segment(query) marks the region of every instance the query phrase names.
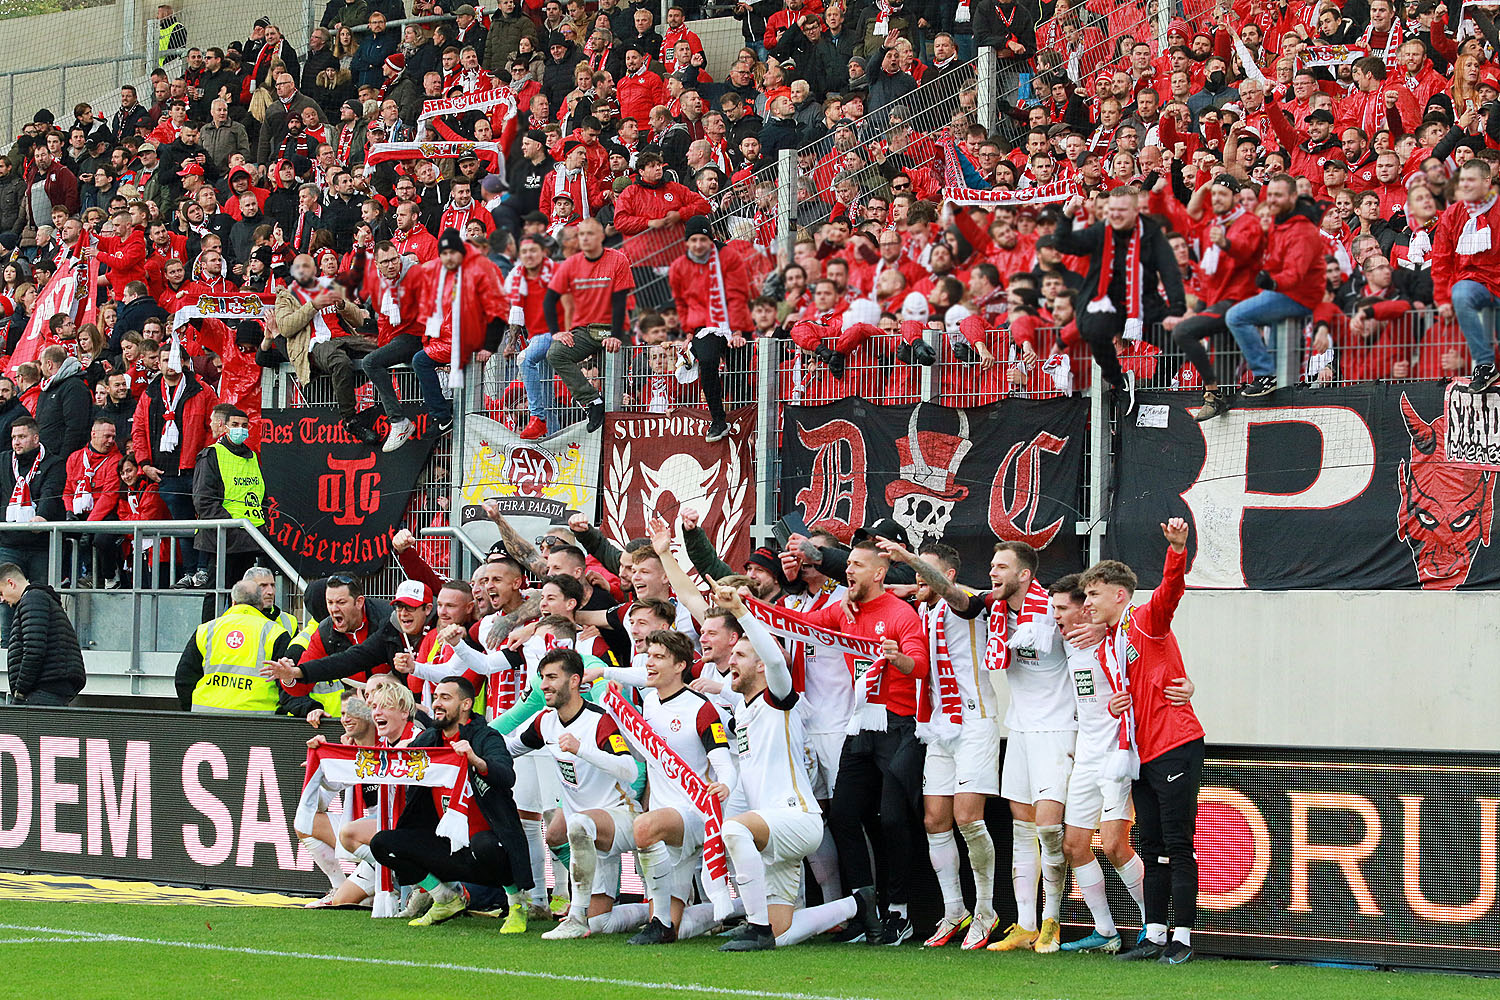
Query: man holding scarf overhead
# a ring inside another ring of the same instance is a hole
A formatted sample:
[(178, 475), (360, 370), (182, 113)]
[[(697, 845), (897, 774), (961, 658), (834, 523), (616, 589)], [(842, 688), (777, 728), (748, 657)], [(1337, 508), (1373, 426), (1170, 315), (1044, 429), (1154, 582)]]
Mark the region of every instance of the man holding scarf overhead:
[(1067, 203), (1054, 235), (1059, 253), (1089, 257), (1089, 268), (1079, 296), (1077, 315), (1078, 330), (1090, 347), (1105, 379), (1116, 388), (1125, 389), (1125, 380), (1113, 339), (1139, 340), (1168, 316), (1180, 316), (1186, 311), (1181, 275), (1171, 248), (1159, 224), (1139, 214), (1139, 191), (1132, 185), (1111, 190), (1104, 220), (1076, 232), (1072, 223), (1084, 199), (1076, 194)]
[[(421, 264), (406, 281), (416, 279), (422, 347), (411, 359), (422, 389), (425, 405), (440, 434), (452, 426), (453, 413), (437, 374), (439, 365), (447, 367), (449, 387), (456, 391), (463, 383), (462, 369), (472, 355), (480, 364), (488, 360), (505, 333), (509, 311), (498, 268), (482, 253), (471, 253), (457, 231), (450, 228), (443, 231), (438, 244), (438, 259)], [(413, 422), (404, 419), (392, 427), (382, 450), (392, 452), (416, 435)]]
[(747, 266), (737, 250), (727, 247), (721, 248), (712, 240), (708, 220), (696, 215), (686, 222), (686, 254), (674, 261), (669, 270), (669, 282), (684, 330), (695, 332), (690, 348), (700, 367), (700, 380), (711, 423), (705, 440), (716, 443), (728, 434), (720, 367), (722, 360), (734, 383), (742, 388), (734, 397), (744, 399), (748, 378), (750, 350), (746, 334), (754, 329), (749, 310), (749, 279)]

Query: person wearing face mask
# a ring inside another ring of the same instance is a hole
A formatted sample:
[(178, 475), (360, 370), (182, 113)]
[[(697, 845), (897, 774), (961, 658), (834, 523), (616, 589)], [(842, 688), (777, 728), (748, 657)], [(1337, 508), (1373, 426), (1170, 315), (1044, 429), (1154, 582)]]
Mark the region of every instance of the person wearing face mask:
[[(251, 431), (248, 414), (236, 407), (220, 403), (212, 412), (225, 423), (225, 430), (219, 439), (199, 452), (193, 474), (193, 506), (199, 519), (242, 518), (258, 528), (265, 523), (263, 508), (265, 484), (257, 454), (246, 445)], [(259, 547), (247, 532), (236, 529), (225, 534), (227, 552), (221, 554), (226, 579), (239, 580), (253, 563)], [(203, 564), (211, 563), (217, 547), (217, 532), (205, 530), (196, 533), (193, 548), (209, 554)]]

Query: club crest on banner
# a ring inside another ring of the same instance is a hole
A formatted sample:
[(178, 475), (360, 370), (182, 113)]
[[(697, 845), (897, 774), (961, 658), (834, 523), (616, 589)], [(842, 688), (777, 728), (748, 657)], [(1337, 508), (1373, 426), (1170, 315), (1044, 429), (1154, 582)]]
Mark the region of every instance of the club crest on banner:
[(546, 531), (548, 526), (565, 523), (574, 511), (593, 516), (598, 457), (598, 437), (585, 434), (581, 422), (544, 439), (526, 441), (497, 421), (473, 413), (467, 417), (462, 496), (458, 525), (478, 547), (487, 548), (500, 538), (498, 530), (483, 509), (485, 500), (497, 500), (500, 512), (527, 538)]

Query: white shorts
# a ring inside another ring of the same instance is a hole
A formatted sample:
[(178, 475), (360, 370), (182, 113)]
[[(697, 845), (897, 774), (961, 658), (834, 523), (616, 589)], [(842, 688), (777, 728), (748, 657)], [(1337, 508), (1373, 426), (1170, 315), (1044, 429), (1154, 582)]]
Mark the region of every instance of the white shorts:
[(1043, 799), (1065, 803), (1073, 759), (1076, 731), (1011, 732), (1007, 741), (1001, 780), (1001, 795), (1008, 800), (1030, 805)]
[(766, 885), (768, 902), (794, 905), (800, 894), (803, 861), (817, 849), (823, 839), (824, 825), (822, 815), (793, 808), (756, 810), (769, 829), (768, 843), (760, 853), (766, 867)]
[(806, 736), (808, 755), (808, 763), (814, 798), (820, 801), (831, 801), (835, 789), (842, 750), (846, 736), (842, 733), (828, 733), (814, 734), (810, 733)]
[(681, 816), (683, 827), (682, 846), (666, 845), (671, 867), (670, 883), (672, 895), (685, 901), (691, 899), (693, 881), (702, 865), (705, 836), (703, 815), (696, 810), (679, 806), (669, 806)]
[(992, 719), (975, 719), (964, 723), (955, 742), (946, 747), (936, 742), (929, 744), (926, 751), (923, 779), (923, 794), (935, 796), (951, 796), (960, 792), (993, 796), (998, 794), (1000, 783), (1000, 737), (998, 724)]
[(556, 767), (552, 759), (544, 754), (531, 753), (514, 759), (515, 781), (513, 795), (518, 811), (541, 814), (557, 806), (560, 792), (559, 780)]
[(1132, 821), (1131, 779), (1107, 779), (1102, 774), (1101, 762), (1088, 762), (1075, 767), (1070, 777), (1065, 810), (1065, 825), (1091, 830), (1097, 830), (1103, 822)]

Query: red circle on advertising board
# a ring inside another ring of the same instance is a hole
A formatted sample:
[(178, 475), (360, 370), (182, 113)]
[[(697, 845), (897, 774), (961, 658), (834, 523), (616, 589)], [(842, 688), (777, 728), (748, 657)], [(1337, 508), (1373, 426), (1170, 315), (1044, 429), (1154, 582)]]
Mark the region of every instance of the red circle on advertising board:
[(1209, 801), (1200, 803), (1194, 845), (1199, 864), (1199, 886), (1205, 892), (1223, 895), (1238, 889), (1249, 879), (1255, 864), (1255, 838), (1245, 816), (1233, 807), (1223, 803)]

